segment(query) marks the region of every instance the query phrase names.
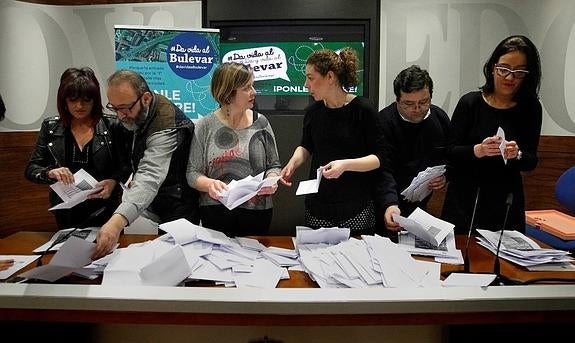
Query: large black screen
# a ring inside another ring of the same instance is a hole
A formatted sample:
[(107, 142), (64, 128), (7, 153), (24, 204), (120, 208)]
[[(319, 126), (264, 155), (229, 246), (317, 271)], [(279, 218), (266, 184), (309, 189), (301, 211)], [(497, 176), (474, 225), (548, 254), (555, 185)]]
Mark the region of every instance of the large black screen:
[(233, 61), (249, 64), (254, 68), (257, 108), (274, 114), (291, 113), (302, 110), (313, 101), (304, 86), (305, 80), (305, 61), (313, 51), (326, 48), (336, 51), (345, 47), (352, 47), (358, 54), (359, 61), (358, 76), (360, 82), (357, 87), (347, 90), (358, 95), (368, 96), (369, 92), (367, 80), (369, 74), (367, 60), (368, 56), (367, 35), (369, 28), (367, 22), (359, 20), (325, 21), (294, 20), (288, 21), (213, 22), (213, 27), (220, 29), (220, 54), (223, 63)]

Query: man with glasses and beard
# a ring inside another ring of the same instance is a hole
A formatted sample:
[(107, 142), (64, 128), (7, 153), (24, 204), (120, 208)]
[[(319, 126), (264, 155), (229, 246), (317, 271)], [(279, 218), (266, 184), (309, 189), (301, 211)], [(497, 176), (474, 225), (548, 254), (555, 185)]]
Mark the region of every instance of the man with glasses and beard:
[(140, 215), (161, 223), (183, 218), (197, 224), (199, 223), (198, 204), (198, 193), (187, 185), (186, 176), (186, 169), (194, 125), (175, 104), (165, 97), (150, 90), (148, 84), (140, 74), (130, 70), (118, 70), (108, 78), (108, 102), (106, 108), (116, 113), (119, 119), (128, 131), (125, 147), (129, 152), (133, 178), (123, 193), (122, 202), (110, 219), (102, 227), (98, 234), (96, 247), (93, 258), (99, 258), (113, 250), (124, 227), (130, 224)]
[[(385, 226), (392, 231), (398, 231), (402, 229), (393, 219), (394, 214), (406, 217), (418, 207), (425, 209), (431, 193), (421, 201), (410, 202), (401, 197), (401, 192), (408, 187), (413, 179), (420, 172), (427, 168), (446, 163), (446, 148), (449, 142), (450, 130), (450, 121), (448, 115), (440, 108), (432, 104), (433, 82), (427, 71), (416, 65), (412, 65), (399, 73), (393, 83), (396, 101), (379, 112), (378, 121), (383, 131), (385, 145), (384, 160), (381, 164), (381, 177), (377, 189), (377, 196), (379, 208), (384, 215)], [(428, 186), (432, 191), (444, 188), (446, 184), (445, 174), (432, 179)]]

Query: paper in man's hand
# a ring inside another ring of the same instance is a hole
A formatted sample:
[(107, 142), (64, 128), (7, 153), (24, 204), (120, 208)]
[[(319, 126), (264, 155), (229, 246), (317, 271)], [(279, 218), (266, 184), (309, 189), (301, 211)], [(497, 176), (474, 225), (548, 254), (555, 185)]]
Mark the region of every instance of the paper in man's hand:
[(424, 171), (420, 171), (416, 177), (414, 177), (410, 185), (400, 193), (407, 200), (411, 202), (421, 201), (425, 199), (432, 191), (429, 187), (429, 183), (434, 179), (445, 174), (446, 168), (445, 164), (432, 167), (427, 167)]
[(395, 214), (394, 219), (400, 226), (414, 235), (436, 246), (439, 246), (449, 233), (454, 231), (454, 225), (431, 215), (419, 208), (417, 208), (406, 218)]

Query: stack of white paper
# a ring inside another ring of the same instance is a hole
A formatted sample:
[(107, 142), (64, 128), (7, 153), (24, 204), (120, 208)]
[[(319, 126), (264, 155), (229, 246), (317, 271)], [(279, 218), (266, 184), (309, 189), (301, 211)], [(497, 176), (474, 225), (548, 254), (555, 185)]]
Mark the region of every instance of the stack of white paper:
[(123, 248), (106, 262), (103, 284), (124, 285), (175, 285), (186, 279), (193, 280), (209, 280), (229, 286), (244, 287), (275, 287), (281, 278), (290, 278), (285, 266), (300, 265), (294, 250), (275, 248), (267, 248), (255, 240), (247, 238), (230, 238), (218, 231), (208, 229), (191, 223), (183, 218), (174, 221), (160, 224), (160, 229), (168, 233), (152, 241)]
[(308, 274), (323, 288), (370, 288), (393, 287), (440, 287), (440, 264), (415, 260), (409, 254), (387, 238), (376, 236), (362, 236), (362, 240), (352, 238), (334, 245), (324, 244), (306, 244), (298, 245), (298, 250), (302, 264)]
[(73, 247), (73, 254), (60, 250), (49, 267), (36, 268), (33, 274), (28, 276), (52, 281), (71, 272), (91, 278), (97, 270), (103, 270), (103, 285), (142, 286), (152, 285), (175, 286), (186, 280), (211, 280), (226, 286), (274, 288), (281, 279), (289, 278), (287, 267), (305, 271), (322, 287), (440, 287), (440, 264), (418, 261), (412, 258), (408, 252), (386, 238), (375, 236), (362, 236), (362, 240), (349, 237), (349, 228), (324, 228), (315, 230), (299, 226), (294, 240), (295, 250), (276, 247), (265, 247), (255, 240), (248, 238), (230, 238), (222, 233), (193, 224), (182, 218), (159, 226), (166, 234), (153, 240), (132, 245), (117, 250), (111, 254), (81, 269), (78, 267), (88, 264), (95, 244), (73, 237), (61, 248)]
[[(518, 231), (504, 230), (498, 256), (516, 264), (526, 267), (555, 263), (561, 264), (567, 262), (572, 262), (573, 258), (569, 256), (569, 252), (561, 250), (551, 249), (546, 249), (542, 248), (534, 241)], [(500, 230), (495, 232), (491, 231), (478, 229), (477, 231), (481, 236), (477, 238), (479, 244), (495, 254), (497, 252), (497, 248), (501, 234)]]
[(427, 197), (432, 191), (429, 187), (429, 182), (433, 179), (444, 174), (446, 170), (445, 165), (438, 165), (440, 166), (429, 167), (424, 170), (419, 172), (417, 176), (413, 179), (411, 183), (406, 189), (401, 192), (401, 195), (407, 200), (411, 202), (421, 201)]

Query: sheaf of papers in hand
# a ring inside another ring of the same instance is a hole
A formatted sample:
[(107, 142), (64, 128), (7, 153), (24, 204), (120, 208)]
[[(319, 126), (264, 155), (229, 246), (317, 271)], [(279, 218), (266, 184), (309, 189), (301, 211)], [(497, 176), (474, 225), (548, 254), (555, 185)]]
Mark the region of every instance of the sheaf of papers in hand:
[(255, 176), (248, 176), (244, 179), (231, 181), (228, 185), (228, 189), (223, 193), (219, 199), (219, 201), (231, 210), (244, 203), (255, 196), (262, 188), (274, 186), (280, 178), (280, 176), (269, 177), (264, 179), (264, 172), (263, 172)]
[(316, 174), (316, 179), (307, 180), (303, 181), (300, 182), (296, 191), (296, 195), (303, 195), (307, 194), (316, 193), (319, 191), (319, 187), (322, 177), (322, 169), (321, 167), (317, 169)]
[(406, 218), (399, 215), (394, 216), (394, 220), (403, 228), (417, 237), (422, 239), (436, 247), (445, 239), (450, 232), (453, 232), (454, 225), (431, 215), (419, 208), (417, 208)]
[[(504, 230), (499, 251), (499, 257), (503, 258), (520, 266), (527, 267), (546, 264), (548, 266), (553, 263), (560, 264), (573, 262), (573, 258), (569, 256), (569, 252), (561, 250), (542, 248), (534, 241), (520, 232), (511, 230)], [(493, 231), (478, 229), (477, 231), (481, 236), (477, 238), (479, 244), (496, 255), (497, 247), (501, 233), (500, 231)]]
[(407, 200), (411, 202), (421, 201), (427, 197), (433, 191), (428, 187), (431, 180), (444, 174), (446, 170), (445, 165), (437, 165), (439, 166), (429, 167), (424, 170), (425, 171), (420, 171), (416, 177), (414, 177), (410, 185), (406, 189), (401, 192), (401, 195)]
[[(50, 239), (49, 241), (32, 251), (38, 254), (45, 251), (55, 242), (61, 240), (72, 231), (75, 230), (74, 228), (58, 230)], [(89, 242), (93, 242), (96, 238), (99, 228), (100, 227), (88, 227), (90, 228), (80, 229), (73, 233), (68, 239), (72, 237), (76, 237), (85, 240)], [(54, 251), (58, 251), (65, 241), (63, 241), (55, 245), (49, 250)]]
[(98, 181), (83, 169), (79, 169), (74, 175), (75, 185), (66, 185), (61, 182), (56, 182), (49, 187), (56, 192), (63, 202), (50, 208), (49, 210), (65, 209), (69, 209), (86, 200), (87, 200), (88, 195), (101, 191), (102, 187), (95, 187)]
[(499, 147), (500, 152), (505, 164), (507, 163), (507, 160), (504, 153), (507, 142), (508, 143), (505, 138), (505, 134), (504, 130), (500, 127), (499, 126), (496, 135), (497, 136), (501, 138), (501, 141)]

